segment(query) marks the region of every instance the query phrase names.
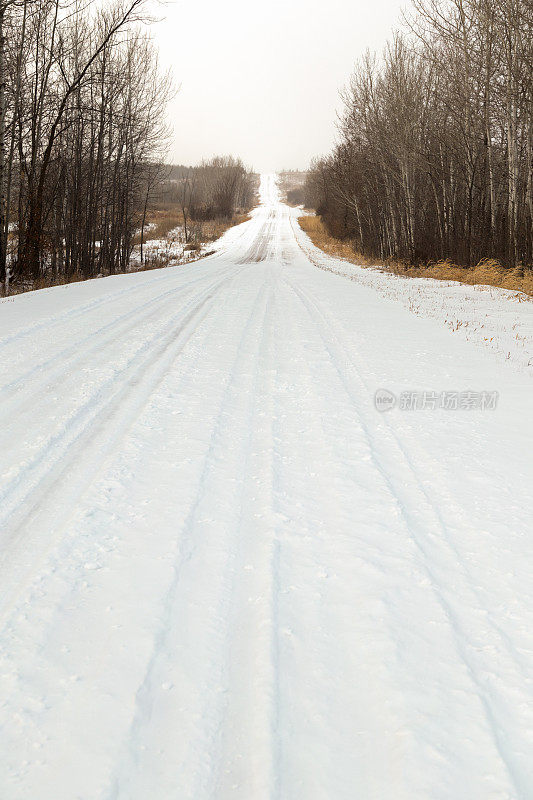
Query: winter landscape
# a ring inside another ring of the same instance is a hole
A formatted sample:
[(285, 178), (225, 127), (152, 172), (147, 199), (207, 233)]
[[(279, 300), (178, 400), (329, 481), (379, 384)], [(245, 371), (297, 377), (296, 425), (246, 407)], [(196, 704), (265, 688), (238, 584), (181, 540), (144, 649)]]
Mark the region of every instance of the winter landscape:
[[(2, 295), (0, 303), (0, 800), (530, 800), (533, 796), (533, 110), (531, 7), (522, 0), (417, 0), (404, 14), (404, 34), (393, 34), (401, 9), (384, 2), (365, 18), (356, 42), (338, 16), (364, 12), (336, 0), (327, 13), (316, 3), (274, 4), (271, 17), (240, 2), (158, 11), (141, 3), (80, 7), (55, 0), (0, 0), (0, 147)], [(342, 88), (336, 132), (319, 115), (314, 135), (305, 109), (280, 105), (286, 126), (302, 115), (310, 141), (296, 148), (250, 100), (250, 123), (263, 131), (256, 138), (227, 116), (207, 134), (199, 121), (231, 104), (284, 85), (289, 62), (295, 90), (310, 43), (325, 40), (324, 85), (312, 82), (302, 93)], [(198, 95), (187, 47), (219, 57), (226, 88)], [(205, 39), (176, 50), (170, 27), (197, 22), (206, 15)], [(278, 34), (282, 46), (248, 77), (240, 69), (247, 54), (269, 53)], [(224, 29), (245, 43), (240, 50), (214, 42)], [(173, 59), (182, 86), (176, 94), (164, 69)], [(364, 55), (365, 40), (379, 44), (377, 56)], [(338, 49), (353, 69), (342, 74)]]

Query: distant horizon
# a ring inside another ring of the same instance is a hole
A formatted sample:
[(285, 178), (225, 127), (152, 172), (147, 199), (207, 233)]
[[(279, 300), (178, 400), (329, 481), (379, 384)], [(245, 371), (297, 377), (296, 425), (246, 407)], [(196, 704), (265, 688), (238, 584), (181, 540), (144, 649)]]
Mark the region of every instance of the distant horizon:
[(342, 0), (331, 0), (327, 7), (315, 0), (272, 1), (268, 7), (239, 0), (229, 0), (223, 6), (213, 0), (205, 0), (193, 6), (176, 3), (165, 8), (166, 18), (152, 25), (152, 35), (158, 48), (162, 69), (171, 69), (178, 92), (170, 104), (168, 118), (174, 132), (167, 159), (172, 164), (196, 164), (215, 155), (230, 154), (241, 158), (246, 165), (259, 173), (278, 172), (288, 169), (306, 170), (312, 158), (328, 154), (336, 139), (336, 115), (341, 106), (339, 92), (348, 80), (355, 63), (368, 48), (381, 51), (393, 28), (399, 23), (401, 3), (397, 0), (378, 0), (370, 6), (359, 4), (348, 5)]
[[(197, 163), (178, 163), (174, 161), (165, 161), (165, 166), (173, 169), (180, 168), (192, 168), (198, 166), (203, 161), (207, 161), (216, 156), (231, 156), (236, 154), (218, 152), (220, 153), (214, 153), (210, 156), (202, 158)], [(263, 175), (274, 174), (293, 173), (295, 172), (300, 173), (309, 172), (309, 168), (300, 169), (288, 167), (275, 170), (261, 170), (255, 169), (250, 165), (243, 162), (245, 167), (251, 170), (254, 174)]]

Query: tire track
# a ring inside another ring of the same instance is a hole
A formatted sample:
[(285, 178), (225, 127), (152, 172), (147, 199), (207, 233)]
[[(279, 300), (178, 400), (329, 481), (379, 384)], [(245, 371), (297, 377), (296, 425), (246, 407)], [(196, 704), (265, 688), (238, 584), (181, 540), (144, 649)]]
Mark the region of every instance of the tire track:
[[(383, 432), (362, 409), (360, 399), (370, 394), (348, 351), (340, 342), (334, 331), (334, 324), (309, 293), (286, 281), (300, 299), (317, 328), (326, 349), (363, 427), (374, 465), (381, 475), (397, 505), (411, 538), (422, 557), (422, 562), (432, 590), (448, 621), (458, 656), (468, 671), (486, 717), (486, 723), (509, 777), (519, 797), (522, 783), (526, 786), (531, 777), (517, 760), (499, 722), (498, 703), (491, 702), (470, 651), (475, 651), (469, 635), (442, 586), (437, 567), (444, 560), (452, 564), (456, 577), (460, 575), (463, 583), (462, 595), (472, 597), (472, 605), (481, 611), (475, 589), (469, 580), (458, 554), (449, 539), (441, 514), (429, 497), (390, 424), (386, 423), (394, 438), (393, 447), (390, 440), (383, 442)], [(406, 482), (399, 483), (394, 477), (398, 470), (391, 470), (382, 456), (383, 451), (387, 453), (387, 460), (394, 460), (400, 467), (400, 474), (411, 476), (406, 489)], [(351, 367), (363, 392), (357, 393), (347, 372), (341, 366), (342, 362)], [(509, 652), (506, 639), (492, 626), (503, 649)], [(514, 672), (519, 665), (510, 652), (510, 667)], [(430, 516), (429, 528), (422, 518), (421, 509)], [(521, 679), (527, 678), (521, 670)]]
[[(203, 504), (209, 497), (208, 487), (213, 471), (220, 437), (227, 432), (227, 414), (234, 411), (231, 395), (238, 374), (243, 368), (243, 351), (252, 328), (258, 327), (260, 308), (265, 312), (265, 289), (263, 285), (259, 290), (242, 330), (215, 421), (210, 433), (209, 445), (204, 458), (196, 494), (180, 534), (173, 577), (163, 596), (161, 622), (143, 678), (136, 693), (134, 713), (123, 747), (123, 756), (110, 781), (108, 800), (135, 796), (135, 776), (140, 767), (145, 749), (150, 747), (150, 726), (154, 724), (153, 709), (163, 679), (161, 673), (165, 674), (165, 662), (169, 663), (171, 669), (179, 666), (172, 658), (167, 660), (166, 655), (172, 649), (172, 639), (180, 615), (178, 598), (184, 571), (195, 557), (194, 534), (202, 512)], [(212, 687), (220, 684), (223, 659), (212, 658), (205, 685), (203, 707), (196, 711), (201, 728), (198, 734), (206, 739), (200, 747), (197, 741), (189, 742), (186, 763), (175, 766), (187, 772), (180, 777), (184, 786), (190, 784), (190, 797), (203, 796), (200, 791), (210, 780), (213, 761), (216, 757), (219, 728), (216, 711), (213, 707)], [(219, 626), (227, 624), (228, 585), (233, 577), (236, 552), (240, 545), (238, 534), (242, 519), (242, 504), (237, 504), (238, 515), (223, 574), (215, 577), (221, 584), (216, 611)], [(247, 427), (244, 451), (249, 452), (251, 427)], [(253, 398), (251, 394), (246, 401), (248, 415), (252, 413)], [(222, 632), (219, 645), (226, 647), (227, 641)], [(209, 754), (211, 761), (205, 761), (205, 754)]]
[[(206, 262), (220, 253), (214, 253), (196, 259), (192, 259), (183, 265), (136, 273), (127, 273), (111, 275), (101, 279), (90, 279), (92, 280), (105, 281), (109, 279), (124, 278), (142, 275), (146, 275), (146, 279), (142, 282), (138, 280), (131, 286), (115, 292), (111, 292), (93, 300), (63, 311), (59, 314), (51, 316), (0, 339), (0, 350), (13, 342), (23, 339), (35, 332), (44, 330), (57, 325), (62, 325), (68, 320), (75, 319), (95, 310), (121, 300), (133, 293), (143, 291), (161, 282), (167, 282), (177, 275), (177, 269), (181, 272), (183, 268), (198, 261)], [(51, 290), (66, 289), (74, 284), (64, 284), (59, 286), (41, 290), (40, 291), (46, 292)], [(154, 278), (154, 272), (162, 272), (160, 276)], [(219, 252), (225, 252), (223, 248)]]
[[(13, 588), (15, 569), (5, 569), (13, 554), (13, 549), (24, 540), (31, 540), (30, 529), (34, 524), (41, 529), (56, 530), (95, 471), (123, 434), (134, 421), (150, 395), (164, 377), (170, 365), (195, 333), (197, 327), (217, 302), (217, 293), (225, 283), (234, 279), (239, 272), (233, 274), (213, 283), (178, 312), (165, 327), (166, 333), (161, 341), (161, 332), (145, 342), (128, 364), (95, 391), (82, 407), (76, 410), (53, 442), (47, 441), (28, 465), (22, 468), (5, 488), (0, 496), (3, 511), (0, 568), (5, 577), (0, 593), (0, 608), (3, 607)], [(29, 542), (25, 542), (27, 557)], [(83, 451), (83, 459), (78, 458)]]
[[(0, 390), (0, 401), (3, 393), (7, 393), (7, 398), (2, 404), (2, 415), (6, 418), (11, 418), (34, 405), (36, 396), (42, 392), (42, 399), (40, 405), (40, 416), (45, 410), (47, 398), (43, 391), (53, 385), (56, 393), (61, 394), (62, 382), (75, 381), (77, 373), (90, 363), (90, 356), (96, 355), (100, 363), (107, 363), (104, 354), (107, 346), (114, 355), (116, 341), (123, 338), (140, 326), (162, 318), (162, 301), (168, 301), (174, 297), (181, 303), (188, 296), (182, 297), (182, 291), (199, 284), (205, 284), (208, 279), (204, 276), (186, 284), (175, 287), (134, 308), (91, 333), (75, 344), (55, 354), (50, 358), (42, 362)], [(6, 450), (10, 446), (9, 429), (4, 428), (0, 432), (2, 447)], [(224, 271), (223, 276), (233, 275), (232, 269)], [(49, 405), (55, 403), (54, 398), (48, 398)], [(37, 418), (34, 422), (38, 428), (41, 422)], [(156, 333), (152, 338), (153, 342), (160, 333)], [(190, 290), (190, 295), (194, 300), (195, 294)], [(12, 431), (12, 440), (16, 434)]]

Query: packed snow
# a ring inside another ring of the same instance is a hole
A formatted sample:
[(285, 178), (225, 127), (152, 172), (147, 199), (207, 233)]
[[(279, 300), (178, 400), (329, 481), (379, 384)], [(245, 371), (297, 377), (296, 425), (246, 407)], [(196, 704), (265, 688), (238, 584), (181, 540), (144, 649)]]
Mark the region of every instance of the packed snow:
[[(531, 305), (465, 287), (407, 281), (345, 264), (317, 252), (297, 224), (298, 211), (280, 203), (274, 176), (262, 177), (262, 202), (249, 221), (225, 233), (212, 255), (195, 263), (41, 290), (0, 302), (0, 797), (4, 800), (225, 800), (371, 800), (523, 800), (533, 797), (533, 709), (532, 386), (525, 343), (531, 322)], [(499, 337), (494, 348), (447, 325), (444, 307)], [(505, 355), (515, 330), (525, 339)], [(376, 409), (376, 398), (389, 398), (389, 411)], [(406, 298), (416, 290), (418, 309)]]

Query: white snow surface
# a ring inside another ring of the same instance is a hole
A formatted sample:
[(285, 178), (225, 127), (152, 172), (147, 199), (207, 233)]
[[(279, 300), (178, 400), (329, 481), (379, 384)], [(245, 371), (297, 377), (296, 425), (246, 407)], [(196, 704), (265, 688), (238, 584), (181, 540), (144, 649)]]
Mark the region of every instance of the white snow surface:
[[(0, 302), (0, 797), (4, 800), (225, 800), (504, 800), (533, 798), (533, 709), (532, 384), (521, 345), (511, 355), (464, 336), (431, 311), (440, 290), (455, 312), (475, 322), (486, 312), (503, 344), (517, 319), (525, 336), (531, 320), (531, 304), (465, 287), (427, 284), (418, 311), (405, 302), (406, 282), (319, 255), (296, 224), (298, 212), (280, 203), (274, 176), (262, 177), (262, 202), (250, 221), (227, 232), (214, 254), (196, 263), (47, 289)], [(375, 410), (373, 394), (377, 391), (498, 391), (499, 403), (493, 410)]]
[[(295, 234), (301, 247), (315, 266), (369, 286), (384, 296), (399, 301), (414, 314), (437, 319), (462, 338), (480, 343), (496, 352), (506, 360), (511, 361), (533, 376), (533, 303), (530, 297), (521, 292), (485, 285), (467, 285), (456, 282), (424, 278), (408, 278), (375, 268), (364, 268), (343, 259), (333, 259), (313, 245), (308, 236), (302, 232), (299, 226), (294, 222)], [(301, 210), (297, 216), (305, 214)]]

